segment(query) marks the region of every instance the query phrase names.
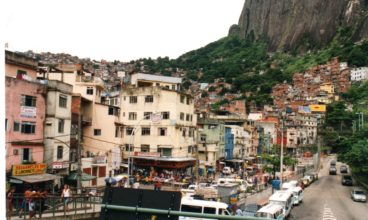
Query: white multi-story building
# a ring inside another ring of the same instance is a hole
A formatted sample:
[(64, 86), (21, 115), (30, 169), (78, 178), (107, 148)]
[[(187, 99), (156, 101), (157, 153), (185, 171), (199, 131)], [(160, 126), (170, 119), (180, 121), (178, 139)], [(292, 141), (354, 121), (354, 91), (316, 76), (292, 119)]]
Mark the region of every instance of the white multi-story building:
[(50, 170), (52, 169), (55, 173), (64, 174), (68, 174), (69, 165), (70, 145), (71, 123), (71, 111), (72, 89), (72, 85), (67, 84), (59, 81), (49, 80), (47, 87), (47, 97), (46, 116), (44, 130), (45, 142), (45, 153), (44, 157), (47, 165)]
[(196, 117), (194, 113), (194, 104), (191, 96), (180, 91), (181, 78), (160, 76), (137, 73), (131, 76), (131, 85), (124, 88), (121, 93), (121, 109), (120, 120), (124, 128), (122, 142), (124, 149), (124, 158), (133, 157), (135, 166), (142, 167), (154, 167), (182, 169), (193, 166), (195, 161), (193, 157), (196, 141)]
[(362, 81), (366, 81), (368, 78), (368, 67), (358, 67), (360, 68), (355, 68), (351, 69), (351, 81), (356, 81), (354, 82)]

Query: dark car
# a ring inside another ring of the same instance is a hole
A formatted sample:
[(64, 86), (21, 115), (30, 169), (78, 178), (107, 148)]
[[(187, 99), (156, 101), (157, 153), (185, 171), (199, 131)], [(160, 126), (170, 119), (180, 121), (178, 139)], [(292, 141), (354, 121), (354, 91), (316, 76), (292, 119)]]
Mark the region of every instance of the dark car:
[(348, 169), (346, 165), (341, 165), (340, 169), (340, 173), (348, 173)]
[(336, 166), (336, 162), (337, 161), (333, 160), (330, 162), (330, 166)]
[(352, 186), (353, 184), (353, 180), (351, 176), (349, 175), (345, 175), (343, 176), (342, 177), (342, 185), (347, 185)]
[(337, 169), (336, 171), (336, 167), (332, 166), (331, 166), (329, 170), (329, 174), (332, 175), (336, 175)]

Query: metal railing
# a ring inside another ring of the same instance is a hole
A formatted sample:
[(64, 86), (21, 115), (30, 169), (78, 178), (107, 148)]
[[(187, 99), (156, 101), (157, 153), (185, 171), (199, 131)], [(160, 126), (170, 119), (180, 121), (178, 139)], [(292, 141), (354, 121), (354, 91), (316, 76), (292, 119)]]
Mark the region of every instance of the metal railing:
[[(100, 209), (102, 201), (102, 196), (74, 196), (70, 197), (67, 204), (69, 211), (66, 211), (64, 204), (64, 199), (59, 196), (52, 196), (54, 195), (43, 198), (37, 197), (32, 198), (35, 204), (35, 213), (37, 217), (41, 217), (42, 215), (46, 215), (50, 217), (71, 215), (84, 213), (91, 212), (100, 212)], [(22, 216), (23, 219), (28, 219), (29, 211), (30, 200), (25, 198), (23, 195), (14, 195), (13, 200), (13, 209), (12, 216)]]
[(108, 213), (107, 213), (109, 209), (127, 212), (143, 213), (154, 214), (172, 216), (178, 216), (193, 217), (209, 219), (215, 219), (236, 220), (264, 220), (267, 218), (265, 218), (242, 216), (221, 215), (215, 214), (206, 214), (190, 212), (174, 211), (169, 209), (169, 210), (156, 209), (148, 208), (135, 207), (127, 206), (123, 206), (104, 204), (101, 208), (108, 216)]

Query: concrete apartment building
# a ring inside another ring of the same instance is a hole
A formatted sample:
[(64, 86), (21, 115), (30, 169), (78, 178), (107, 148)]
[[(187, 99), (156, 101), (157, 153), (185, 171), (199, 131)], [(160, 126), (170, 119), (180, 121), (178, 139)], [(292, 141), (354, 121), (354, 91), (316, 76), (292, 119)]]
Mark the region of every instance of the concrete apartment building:
[[(119, 122), (119, 107), (115, 106), (107, 105), (101, 103), (101, 97), (104, 86), (103, 80), (93, 74), (84, 71), (80, 64), (62, 64), (55, 68), (51, 68), (44, 76), (48, 79), (58, 80), (72, 85), (73, 89), (71, 108), (71, 127), (73, 132), (78, 133), (79, 121), (81, 128), (82, 168), (84, 173), (97, 177), (97, 178), (90, 181), (82, 181), (83, 186), (99, 186), (105, 184), (104, 179), (114, 169), (120, 168), (120, 150), (121, 126)], [(70, 136), (71, 156), (71, 171), (75, 172), (78, 166), (77, 162), (78, 156), (77, 150), (79, 144), (76, 137)]]
[(351, 69), (351, 77), (350, 75), (351, 81), (355, 82), (364, 81), (368, 80), (368, 67), (358, 67), (360, 68), (355, 68)]
[(59, 81), (49, 80), (47, 86), (47, 94), (46, 117), (44, 130), (45, 140), (45, 162), (49, 170), (52, 170), (54, 174), (67, 175), (69, 172), (70, 141), (71, 133), (71, 114), (72, 92), (73, 86)]
[(10, 171), (13, 165), (36, 163), (43, 163), (44, 159), (44, 144), (43, 140), (44, 136), (43, 130), (44, 126), (46, 101), (45, 98), (46, 90), (44, 85), (37, 83), (10, 77), (6, 77), (5, 82), (5, 96), (6, 110), (5, 114), (6, 126), (6, 170)]
[(121, 98), (121, 106), (120, 121), (124, 127), (122, 142), (124, 146), (124, 158), (133, 157), (135, 166), (140, 167), (149, 167), (154, 166), (159, 168), (184, 169), (193, 166), (196, 160), (193, 157), (194, 149), (196, 149), (196, 117), (194, 113), (194, 104), (193, 99), (190, 95), (180, 92), (181, 78), (160, 76), (138, 73), (131, 75), (130, 84), (122, 89)]
[(199, 160), (205, 162), (205, 166), (212, 166), (212, 168), (217, 169), (219, 168), (218, 165), (220, 161), (224, 159), (225, 152), (224, 151), (224, 137), (225, 139), (224, 130), (224, 124), (214, 119), (210, 119), (200, 118), (197, 123), (198, 129), (198, 135), (197, 139), (198, 147), (198, 156)]

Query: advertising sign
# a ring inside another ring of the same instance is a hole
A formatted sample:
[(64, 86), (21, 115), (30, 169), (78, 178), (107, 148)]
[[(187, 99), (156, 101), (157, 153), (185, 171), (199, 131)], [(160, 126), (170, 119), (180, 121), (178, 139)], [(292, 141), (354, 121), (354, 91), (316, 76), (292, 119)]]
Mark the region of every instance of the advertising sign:
[(12, 168), (13, 176), (29, 175), (38, 174), (42, 174), (46, 172), (47, 165), (43, 163), (41, 164), (31, 164), (17, 165), (13, 165), (13, 170)]
[(55, 169), (61, 169), (68, 168), (69, 166), (69, 162), (67, 161), (56, 161), (52, 163), (52, 168)]
[(326, 110), (326, 105), (311, 105), (309, 106), (312, 112), (325, 112)]
[(160, 157), (160, 153), (156, 152), (134, 152), (134, 156), (138, 156), (151, 157)]
[(34, 118), (36, 118), (37, 110), (37, 108), (35, 107), (21, 106), (21, 110), (20, 113), (21, 117)]

